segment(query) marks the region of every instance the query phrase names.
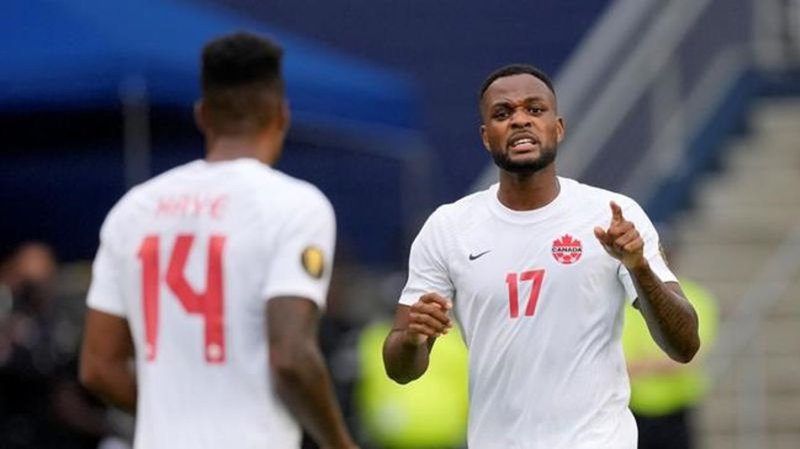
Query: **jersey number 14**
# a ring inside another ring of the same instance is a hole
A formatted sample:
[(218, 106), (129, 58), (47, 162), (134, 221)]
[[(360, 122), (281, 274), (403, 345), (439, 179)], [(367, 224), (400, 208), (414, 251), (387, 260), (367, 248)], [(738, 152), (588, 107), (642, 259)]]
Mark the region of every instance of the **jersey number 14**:
[[(223, 308), (224, 303), (222, 255), (226, 240), (226, 236), (212, 235), (208, 243), (206, 284), (204, 292), (197, 292), (187, 281), (184, 273), (189, 253), (195, 239), (194, 235), (182, 234), (177, 236), (170, 257), (166, 273), (163, 279), (166, 285), (179, 301), (187, 313), (200, 315), (204, 321), (205, 344), (204, 349), (206, 361), (213, 364), (223, 363), (225, 359)], [(158, 346), (160, 284), (162, 279), (159, 261), (160, 236), (154, 235), (147, 235), (142, 242), (137, 253), (142, 265), (142, 282), (145, 340), (146, 340), (146, 359), (151, 362), (156, 358)]]

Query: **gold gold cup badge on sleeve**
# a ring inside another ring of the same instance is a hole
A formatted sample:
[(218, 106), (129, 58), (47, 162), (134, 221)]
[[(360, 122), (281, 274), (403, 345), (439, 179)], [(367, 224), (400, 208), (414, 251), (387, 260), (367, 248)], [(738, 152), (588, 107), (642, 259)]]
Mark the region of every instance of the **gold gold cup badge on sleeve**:
[(301, 261), (304, 269), (309, 275), (315, 278), (321, 278), (324, 272), (324, 256), (322, 250), (314, 246), (309, 246), (302, 252)]

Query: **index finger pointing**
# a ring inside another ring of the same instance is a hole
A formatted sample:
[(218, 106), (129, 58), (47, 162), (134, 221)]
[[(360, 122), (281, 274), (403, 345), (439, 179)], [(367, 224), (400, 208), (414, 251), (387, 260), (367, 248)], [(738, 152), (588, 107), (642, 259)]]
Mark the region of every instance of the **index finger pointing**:
[(614, 201), (610, 201), (610, 205), (612, 212), (612, 223), (618, 222), (622, 222), (624, 220), (621, 207)]

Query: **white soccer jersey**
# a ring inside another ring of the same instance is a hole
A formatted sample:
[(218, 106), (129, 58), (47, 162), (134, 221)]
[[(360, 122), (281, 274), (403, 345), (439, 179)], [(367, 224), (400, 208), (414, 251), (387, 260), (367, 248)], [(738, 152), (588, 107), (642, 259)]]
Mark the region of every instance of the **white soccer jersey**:
[(637, 296), (628, 271), (605, 251), (592, 232), (595, 226), (609, 227), (612, 215), (609, 202), (614, 199), (621, 207), (625, 218), (633, 222), (645, 241), (644, 253), (655, 273), (664, 281), (676, 281), (660, 254), (657, 233), (642, 209), (631, 198), (559, 177), (561, 189), (556, 199), (544, 207), (530, 211), (512, 211), (497, 200), (497, 185), (437, 209), (424, 225), (411, 248), (408, 279), (399, 303), (412, 306), (423, 293), (435, 292), (453, 300), (455, 317), (459, 321), (469, 350), (470, 402), (468, 446), (472, 449), (636, 449), (637, 441), (636, 424), (628, 409), (629, 385), (620, 339), (625, 299)]
[(274, 170), (251, 158), (222, 162), (195, 161), (169, 171), (131, 190), (110, 212), (101, 231), (101, 243), (93, 268), (93, 278), (87, 301), (89, 307), (128, 319), (135, 345), (138, 389), (135, 447), (139, 449), (299, 448), (300, 430), (271, 387), (266, 330), (266, 301), (277, 296), (307, 297), (323, 307), (327, 293), (334, 250), (335, 224), (333, 209), (324, 195), (311, 185)]

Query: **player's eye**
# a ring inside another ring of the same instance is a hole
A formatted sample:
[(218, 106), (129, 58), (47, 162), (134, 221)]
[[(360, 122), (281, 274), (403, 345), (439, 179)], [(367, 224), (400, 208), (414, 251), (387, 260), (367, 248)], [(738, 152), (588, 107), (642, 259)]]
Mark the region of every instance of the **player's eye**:
[(491, 117), (498, 120), (502, 120), (509, 117), (509, 111), (506, 109), (498, 109), (499, 110), (495, 110)]

